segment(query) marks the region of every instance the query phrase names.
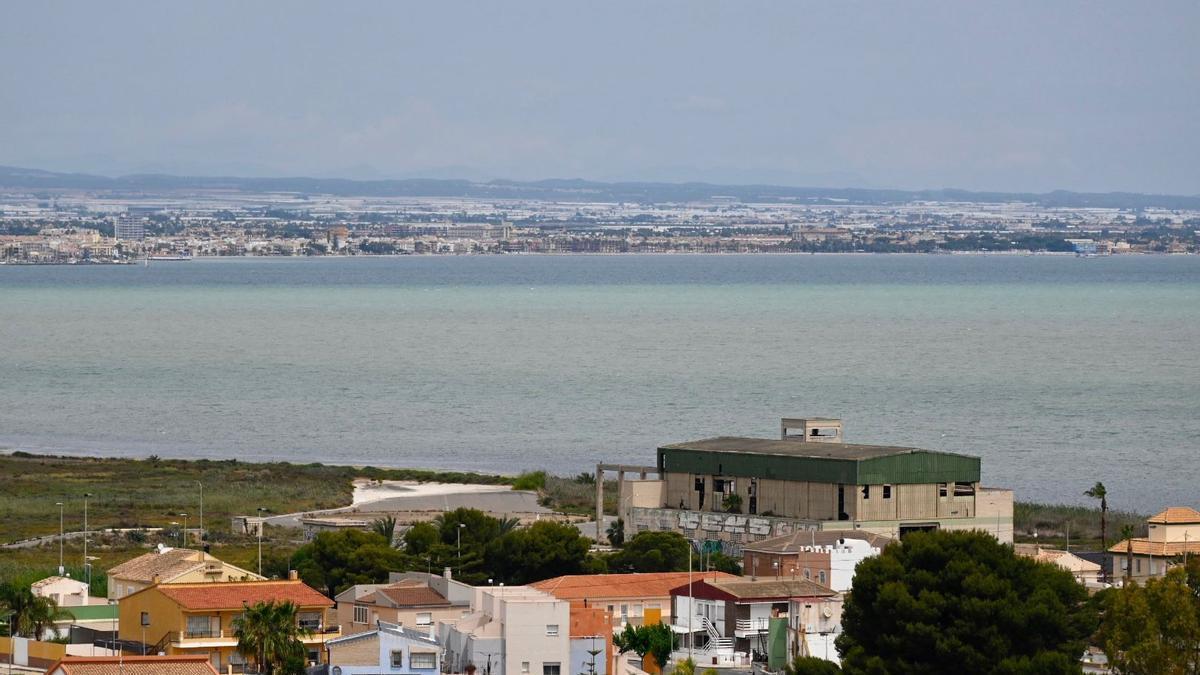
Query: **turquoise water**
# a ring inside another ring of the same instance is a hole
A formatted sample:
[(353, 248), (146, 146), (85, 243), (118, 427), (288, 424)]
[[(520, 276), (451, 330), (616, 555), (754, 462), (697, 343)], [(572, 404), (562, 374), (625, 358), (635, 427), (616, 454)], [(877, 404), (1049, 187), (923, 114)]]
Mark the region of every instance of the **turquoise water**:
[(1200, 443), (1200, 257), (844, 256), (518, 256), (284, 260), (204, 260), (123, 267), (0, 267), (0, 446), (87, 454), (269, 459), (509, 471), (538, 468), (573, 474), (598, 461), (652, 463), (657, 444), (718, 435), (774, 435), (780, 416), (842, 416), (849, 441), (905, 444), (981, 455), (986, 484), (1014, 487), (1020, 499), (1073, 502), (1097, 479), (1108, 484), (1113, 507), (1152, 510), (1168, 504), (1200, 506), (1194, 463)]

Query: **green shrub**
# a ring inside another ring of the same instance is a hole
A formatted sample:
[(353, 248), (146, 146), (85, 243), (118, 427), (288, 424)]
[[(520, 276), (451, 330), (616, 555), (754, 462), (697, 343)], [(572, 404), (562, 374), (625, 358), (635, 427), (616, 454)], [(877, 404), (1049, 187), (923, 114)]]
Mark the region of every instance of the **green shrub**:
[(534, 471), (521, 473), (513, 482), (513, 490), (524, 490), (539, 491), (545, 488), (547, 476), (545, 471)]

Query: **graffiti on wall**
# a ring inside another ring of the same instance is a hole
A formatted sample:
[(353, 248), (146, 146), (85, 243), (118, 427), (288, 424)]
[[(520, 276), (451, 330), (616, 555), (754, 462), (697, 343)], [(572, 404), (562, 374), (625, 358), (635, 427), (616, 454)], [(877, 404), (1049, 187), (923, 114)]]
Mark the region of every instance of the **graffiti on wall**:
[(817, 523), (806, 523), (790, 520), (715, 513), (705, 513), (693, 511), (677, 511), (678, 527), (684, 530), (699, 530), (707, 532), (718, 532), (747, 534), (757, 538), (787, 534), (797, 531), (817, 529)]

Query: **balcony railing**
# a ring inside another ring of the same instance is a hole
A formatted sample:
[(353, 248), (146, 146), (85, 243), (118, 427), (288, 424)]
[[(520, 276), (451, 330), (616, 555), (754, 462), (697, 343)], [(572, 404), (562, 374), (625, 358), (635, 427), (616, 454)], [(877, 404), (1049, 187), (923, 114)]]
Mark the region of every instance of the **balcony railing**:
[(737, 631), (742, 632), (765, 631), (769, 629), (769, 618), (763, 617), (748, 619), (737, 619), (735, 626)]
[[(187, 646), (188, 642), (197, 642), (217, 640), (237, 640), (236, 632), (232, 629), (222, 629), (218, 630), (186, 630), (171, 642), (180, 646)], [(310, 633), (300, 639), (305, 642), (323, 642), (341, 635), (340, 625), (318, 625), (311, 627), (303, 627)]]

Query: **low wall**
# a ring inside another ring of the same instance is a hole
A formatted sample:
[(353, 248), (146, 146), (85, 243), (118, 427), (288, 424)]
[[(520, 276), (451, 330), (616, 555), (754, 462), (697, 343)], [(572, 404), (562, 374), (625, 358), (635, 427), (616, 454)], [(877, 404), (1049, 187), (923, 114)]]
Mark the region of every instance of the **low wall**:
[(23, 638), (5, 638), (0, 638), (0, 663), (7, 664), (10, 658), (13, 665), (47, 669), (53, 664), (65, 656), (66, 646), (62, 644), (36, 641)]

